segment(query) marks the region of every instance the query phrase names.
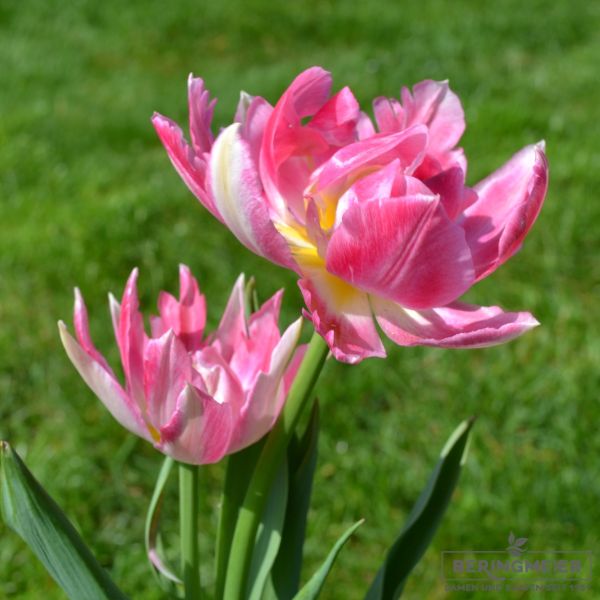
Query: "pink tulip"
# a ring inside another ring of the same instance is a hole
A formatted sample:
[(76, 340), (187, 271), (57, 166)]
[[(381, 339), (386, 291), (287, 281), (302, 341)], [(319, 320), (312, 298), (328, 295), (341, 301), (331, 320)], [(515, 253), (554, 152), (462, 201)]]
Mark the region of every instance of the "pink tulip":
[(490, 346), (513, 338), (539, 324), (531, 314), (505, 312), (497, 307), (480, 307), (457, 302), (470, 287), (509, 259), (520, 247), (540, 211), (547, 189), (548, 168), (543, 143), (525, 147), (495, 172), (472, 188), (465, 186), (466, 158), (457, 145), (465, 126), (461, 103), (445, 82), (425, 81), (401, 92), (401, 100), (380, 98), (374, 101), (375, 124), (361, 109), (348, 87), (330, 97), (331, 76), (315, 66), (298, 75), (273, 108), (266, 100), (243, 93), (232, 125), (222, 130), (214, 142), (210, 127), (213, 105), (201, 79), (189, 79), (191, 145), (186, 142), (179, 126), (157, 113), (152, 120), (175, 168), (201, 203), (252, 251), (297, 272), (310, 319), (337, 359), (353, 363), (370, 356), (386, 356), (374, 320), (388, 336), (399, 345), (425, 345), (460, 348)]
[(64, 323), (59, 323), (60, 335), (68, 356), (82, 377), (119, 423), (130, 431), (152, 443), (158, 450), (180, 461), (195, 464), (212, 463), (257, 441), (272, 428), (283, 406), (287, 391), (297, 368), (302, 348), (290, 362), (300, 334), (301, 319), (296, 320), (281, 336), (277, 324), (283, 291), (276, 294), (246, 320), (244, 310), (244, 278), (240, 275), (234, 287), (217, 331), (212, 336), (205, 337), (206, 308), (205, 299), (189, 269), (182, 265), (180, 269), (180, 296), (178, 300), (164, 291), (158, 298), (159, 316), (151, 318), (151, 337), (145, 333), (136, 290), (137, 268), (131, 273), (120, 305), (111, 295), (110, 302), (113, 324), (126, 381), (124, 389), (107, 362), (94, 346), (90, 336), (86, 308), (79, 290), (75, 292), (74, 322), (77, 341), (69, 334)]

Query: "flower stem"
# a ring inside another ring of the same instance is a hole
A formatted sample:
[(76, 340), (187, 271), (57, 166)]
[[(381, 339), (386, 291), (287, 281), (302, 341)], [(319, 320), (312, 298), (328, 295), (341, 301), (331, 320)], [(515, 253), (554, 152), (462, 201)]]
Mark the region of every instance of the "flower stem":
[(246, 590), (248, 577), (256, 535), (269, 490), (281, 461), (285, 456), (285, 450), (293, 434), (299, 418), (311, 396), (312, 391), (324, 364), (328, 351), (328, 347), (324, 340), (315, 332), (292, 385), (283, 411), (275, 426), (268, 436), (241, 507), (233, 537), (233, 541), (229, 559), (223, 598), (230, 600), (243, 600)]
[(184, 583), (185, 600), (198, 600), (201, 596), (199, 569), (198, 517), (199, 511), (199, 466), (179, 463), (179, 472), (180, 514), (180, 532), (181, 576)]

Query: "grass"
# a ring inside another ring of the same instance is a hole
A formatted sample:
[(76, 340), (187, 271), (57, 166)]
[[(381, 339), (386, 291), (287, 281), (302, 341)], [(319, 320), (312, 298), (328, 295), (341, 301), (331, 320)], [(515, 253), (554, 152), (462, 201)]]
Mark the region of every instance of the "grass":
[[(307, 574), (315, 569), (339, 534), (361, 516), (368, 520), (342, 554), (323, 597), (344, 600), (359, 599), (417, 495), (450, 431), (466, 416), (479, 415), (468, 464), (440, 532), (406, 588), (407, 599), (447, 597), (438, 571), (441, 550), (505, 548), (509, 531), (528, 538), (530, 550), (597, 550), (600, 531), (599, 437), (597, 427), (600, 352), (599, 323), (600, 260), (598, 255), (600, 88), (597, 77), (600, 13), (595, 3), (500, 0), (492, 5), (428, 0), (417, 3), (305, 1), (286, 5), (263, 1), (181, 2), (167, 9), (163, 2), (9, 1), (0, 4), (0, 51), (3, 58), (3, 90), (0, 96), (0, 180), (2, 203), (0, 252), (0, 438), (10, 440), (69, 515), (124, 591), (134, 598), (160, 598), (143, 558), (143, 518), (161, 457), (119, 427), (82, 383), (59, 346), (56, 319), (70, 320), (73, 285), (79, 285), (86, 298), (97, 343), (117, 365), (106, 300), (108, 290), (119, 295), (130, 270), (139, 265), (141, 300), (148, 313), (160, 289), (176, 289), (178, 262), (190, 264), (209, 299), (209, 323), (214, 327), (238, 271), (258, 275), (263, 298), (285, 285), (284, 321), (289, 324), (302, 306), (294, 277), (248, 253), (197, 204), (173, 171), (148, 121), (154, 109), (185, 122), (187, 72), (202, 75), (218, 99), (216, 125), (229, 123), (241, 88), (275, 100), (295, 74), (308, 65), (321, 64), (333, 72), (336, 86), (350, 85), (365, 108), (376, 95), (396, 95), (400, 86), (428, 78), (449, 80), (464, 102), (468, 126), (463, 144), (470, 159), (469, 182), (474, 183), (524, 145), (545, 138), (552, 171), (548, 201), (522, 252), (467, 296), (471, 301), (533, 311), (543, 326), (507, 346), (466, 352), (389, 346), (389, 359), (350, 367), (330, 362), (318, 388), (323, 408), (323, 433), (306, 550)], [(17, 537), (0, 525), (0, 597), (61, 599), (61, 593)], [(203, 528), (213, 533), (222, 468), (218, 466), (203, 470)], [(204, 541), (205, 581), (210, 577), (211, 542)], [(595, 579), (581, 598), (597, 598), (599, 587)], [(491, 592), (469, 597), (494, 598)], [(568, 591), (552, 597), (572, 598)]]

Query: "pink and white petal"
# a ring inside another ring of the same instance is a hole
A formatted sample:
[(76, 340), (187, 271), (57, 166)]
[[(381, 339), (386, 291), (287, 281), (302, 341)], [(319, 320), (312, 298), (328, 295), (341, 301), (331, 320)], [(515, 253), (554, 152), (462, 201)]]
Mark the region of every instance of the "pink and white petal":
[(144, 348), (146, 340), (146, 336), (144, 331), (142, 315), (139, 311), (139, 304), (136, 285), (138, 274), (138, 269), (134, 268), (127, 282), (121, 303), (120, 318), (117, 339), (127, 383), (127, 391), (136, 401), (142, 410), (144, 405), (143, 373), (144, 369), (143, 364)]
[(359, 289), (385, 297), (412, 308), (427, 308), (445, 304), (458, 298), (473, 284), (474, 275), (469, 248), (466, 243), (463, 230), (448, 219), (437, 196), (416, 195), (353, 204), (344, 214), (341, 225), (335, 230), (329, 243), (326, 262), (327, 270)]
[(512, 256), (518, 249), (538, 216), (546, 194), (548, 182), (548, 165), (542, 143), (526, 147), (512, 157), (506, 164), (476, 185), (474, 189), (478, 196), (477, 200), (465, 210), (463, 225), (466, 235), (467, 242), (471, 248), (477, 279), (479, 280), (487, 276)]
[(205, 153), (210, 152), (214, 139), (211, 129), (211, 125), (216, 99), (210, 100), (210, 94), (206, 89), (202, 78), (194, 78), (191, 73), (188, 78), (188, 95), (189, 117), (189, 126), (193, 149), (196, 154), (200, 156)]
[(407, 88), (403, 88), (402, 93), (403, 106), (406, 112), (406, 126), (424, 124), (428, 126), (430, 136), (429, 140), (428, 153), (437, 154), (442, 154), (451, 149), (457, 144), (465, 129), (464, 111), (457, 95), (449, 89), (447, 80), (441, 82), (426, 80), (414, 85), (412, 96)]
[(230, 363), (231, 368), (236, 374), (244, 390), (249, 390), (254, 384), (259, 373), (268, 371), (274, 349), (277, 345), (281, 338), (278, 323), (283, 290), (280, 290), (271, 298), (256, 312), (251, 315), (248, 321), (247, 331), (247, 337), (243, 342), (236, 345)]
[(210, 395), (216, 402), (232, 405), (233, 416), (238, 415), (245, 400), (245, 393), (236, 374), (225, 359), (221, 355), (215, 346), (206, 346), (193, 355), (193, 368), (192, 381), (195, 387)]
[(170, 422), (160, 429), (161, 440), (157, 445), (159, 450), (181, 462), (199, 465), (216, 463), (228, 453), (234, 419), (231, 406), (217, 402), (207, 394), (188, 384), (178, 397), (177, 406)]
[[(297, 153), (294, 148), (295, 144), (294, 138), (299, 136), (306, 128), (302, 127), (301, 118), (314, 115), (326, 103), (331, 87), (331, 74), (318, 67), (313, 67), (306, 70), (297, 76), (278, 101), (267, 123), (264, 133), (260, 155), (260, 175), (270, 202), (283, 218), (286, 203), (279, 190), (279, 168), (286, 159)], [(290, 129), (294, 135), (290, 136)]]
[(308, 310), (306, 315), (312, 322), (315, 329), (327, 342), (334, 357), (339, 361), (352, 364), (357, 363), (368, 357), (385, 357), (385, 351), (375, 325), (366, 294), (353, 288), (345, 282), (321, 269), (314, 269), (306, 271), (306, 277), (298, 282)]
[(234, 123), (221, 132), (214, 145), (210, 156), (209, 169), (210, 189), (216, 205), (224, 223), (244, 245), (256, 253), (276, 263), (289, 268), (295, 268), (287, 243), (274, 227), (255, 164), (252, 160), (248, 143), (242, 137), (240, 123)]
[(203, 205), (207, 209), (219, 220), (224, 222), (215, 205), (206, 188), (207, 162), (205, 156), (197, 155), (187, 143), (179, 126), (171, 120), (155, 112), (152, 118), (152, 122), (159, 137), (163, 144), (174, 167), (187, 186)]
[(377, 133), (370, 117), (365, 113), (361, 112), (358, 119), (356, 128), (358, 140), (363, 140), (373, 136)]
[(446, 170), (455, 167), (461, 168), (466, 177), (467, 169), (467, 160), (463, 148), (459, 148), (445, 152), (444, 154), (436, 156), (442, 169)]
[(108, 293), (109, 303), (109, 308), (111, 315), (111, 319), (116, 340), (118, 337), (119, 326), (120, 320), (120, 305), (112, 293)]
[(114, 376), (105, 369), (102, 365), (89, 355), (69, 333), (63, 321), (58, 323), (61, 340), (69, 358), (87, 385), (92, 390), (118, 422), (129, 431), (147, 440), (151, 438), (143, 420), (138, 406), (125, 392)]
[(498, 306), (483, 307), (457, 302), (444, 307), (418, 311), (407, 309), (387, 300), (377, 297), (372, 297), (371, 302), (378, 322), (385, 334), (396, 343), (402, 346), (423, 345), (450, 348), (478, 348), (500, 344), (508, 341), (539, 325), (538, 321), (528, 312), (505, 312)]
[(247, 400), (241, 410), (232, 440), (230, 451), (234, 452), (244, 448), (259, 440), (272, 428), (280, 413), (285, 400), (283, 381), (284, 374), (299, 340), (302, 324), (302, 318), (299, 318), (286, 329), (271, 354), (268, 370), (259, 373), (253, 387), (248, 393)]
[[(258, 96), (253, 97), (242, 92), (240, 101), (240, 105), (236, 114), (236, 120), (242, 124), (242, 128), (241, 132), (243, 137), (249, 144), (251, 157), (255, 165), (259, 165), (260, 154), (260, 150), (265, 129), (268, 121), (273, 111), (273, 107), (263, 98)], [(242, 102), (248, 103), (242, 110)]]
[(245, 278), (243, 274), (240, 274), (235, 283), (218, 327), (214, 335), (214, 340), (212, 344), (219, 352), (226, 362), (230, 362), (236, 348), (247, 336), (244, 293), (245, 291)]
[(144, 390), (147, 404), (146, 406), (147, 414), (151, 424), (158, 430), (170, 421), (176, 409), (178, 397), (187, 384), (191, 381), (192, 375), (190, 359), (183, 344), (170, 328), (161, 338), (149, 340), (146, 346), (144, 356)]
[(378, 134), (370, 138), (350, 144), (339, 150), (328, 160), (319, 172), (317, 180), (314, 182), (318, 191), (339, 187), (346, 187), (349, 179), (356, 179), (373, 167), (379, 167), (397, 159), (406, 173), (410, 174), (423, 158), (427, 142), (427, 129), (423, 126), (417, 126), (407, 130), (390, 134)]
[(115, 378), (114, 374), (106, 360), (94, 345), (90, 335), (87, 309), (80, 291), (77, 287), (74, 291), (75, 298), (74, 307), (74, 326), (77, 339), (82, 348), (91, 358), (102, 366), (106, 370), (108, 374)]
[(179, 300), (175, 299), (172, 295), (165, 292), (159, 293), (158, 306), (162, 324), (165, 330), (171, 328), (184, 344), (188, 351), (192, 352), (200, 348), (202, 344), (202, 337), (206, 321), (206, 304), (205, 297), (200, 293), (197, 282), (186, 265), (180, 265), (179, 273), (180, 277), (180, 291)]
[(373, 101), (373, 109), (378, 128), (381, 133), (390, 133), (398, 131), (404, 128), (404, 121), (405, 117), (403, 108), (399, 101), (393, 98), (379, 97)]
[(345, 87), (329, 99), (320, 109), (310, 121), (310, 127), (319, 130), (323, 135), (326, 141), (333, 146), (342, 146), (356, 141), (356, 126), (360, 113), (360, 107), (350, 88)]
[(403, 196), (406, 189), (406, 178), (402, 173), (400, 169), (400, 159), (395, 159), (383, 167), (358, 179), (346, 190), (337, 203), (335, 216), (334, 229), (340, 226), (344, 215), (347, 209), (354, 204), (378, 199), (383, 200), (389, 198), (393, 195), (393, 191), (397, 191)]

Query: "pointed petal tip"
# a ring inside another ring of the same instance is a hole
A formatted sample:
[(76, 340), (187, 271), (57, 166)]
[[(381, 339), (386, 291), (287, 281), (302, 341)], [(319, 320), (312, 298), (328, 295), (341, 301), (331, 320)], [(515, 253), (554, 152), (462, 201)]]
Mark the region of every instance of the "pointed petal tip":
[(162, 124), (167, 123), (168, 123), (168, 118), (164, 116), (160, 113), (156, 111), (154, 111), (151, 117), (151, 121), (155, 126), (156, 127)]
[(180, 277), (183, 276), (189, 277), (193, 275), (192, 274), (191, 270), (188, 266), (183, 263), (179, 263), (178, 267), (179, 269), (179, 273)]
[(545, 153), (546, 147), (546, 141), (543, 139), (542, 139), (535, 144), (536, 149), (540, 150), (541, 152)]
[(126, 287), (129, 287), (136, 284), (139, 274), (139, 269), (136, 265), (131, 271), (127, 281)]

